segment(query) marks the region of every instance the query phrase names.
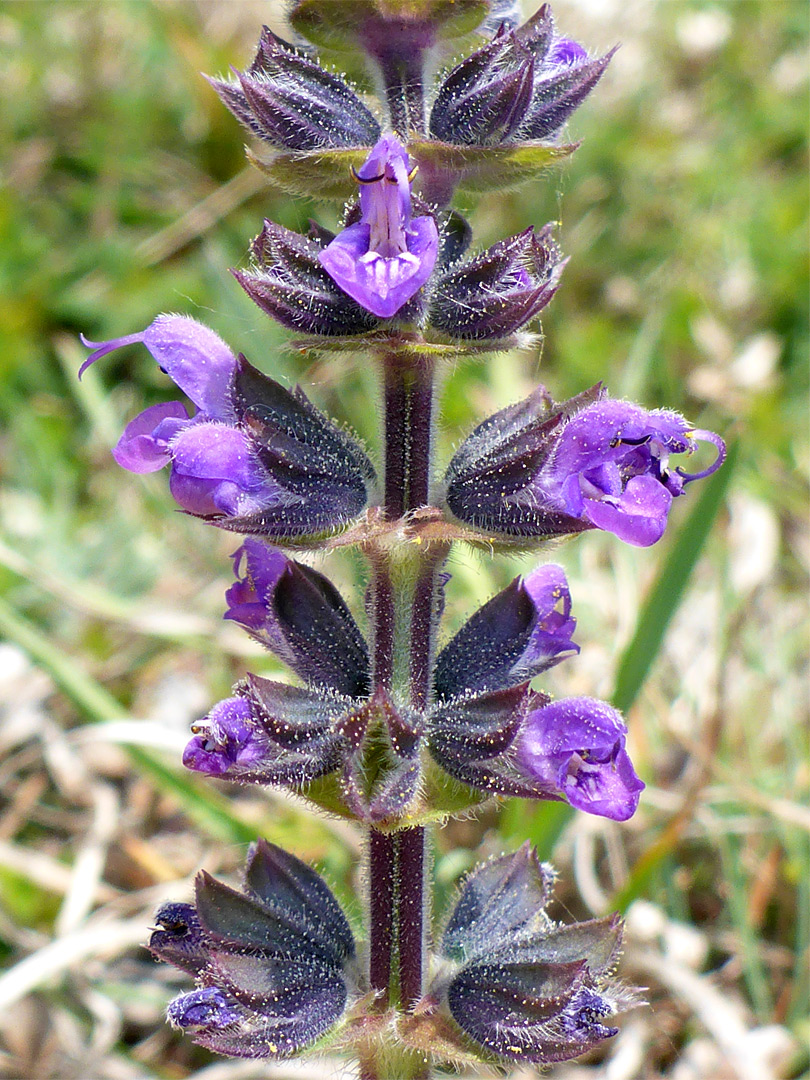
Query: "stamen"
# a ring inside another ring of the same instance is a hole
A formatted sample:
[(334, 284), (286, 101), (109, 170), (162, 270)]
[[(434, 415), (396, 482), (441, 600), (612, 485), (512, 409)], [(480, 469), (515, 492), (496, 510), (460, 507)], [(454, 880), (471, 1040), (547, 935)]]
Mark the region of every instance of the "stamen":
[(621, 445), (634, 446), (641, 446), (651, 441), (653, 435), (649, 434), (636, 439), (617, 437), (611, 441), (610, 446), (611, 448), (615, 448)]
[(142, 332), (114, 339), (104, 342), (92, 342), (81, 333), (80, 339), (85, 346), (94, 349), (90, 356), (82, 363), (78, 374), (79, 380), (89, 367), (99, 359), (111, 352), (130, 344), (143, 342), (144, 332)]
[(350, 168), (351, 173), (356, 182), (362, 185), (367, 185), (379, 182), (385, 178), (385, 174), (383, 173), (373, 177), (368, 178), (364, 178), (360, 176), (353, 165)]

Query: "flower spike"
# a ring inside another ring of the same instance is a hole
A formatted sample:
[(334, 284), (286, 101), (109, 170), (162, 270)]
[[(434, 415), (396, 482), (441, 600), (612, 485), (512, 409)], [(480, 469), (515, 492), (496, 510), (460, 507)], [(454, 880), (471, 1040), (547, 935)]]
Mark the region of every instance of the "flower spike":
[[(550, 539), (599, 528), (634, 546), (650, 546), (663, 536), (673, 500), (723, 465), (725, 443), (675, 412), (611, 399), (599, 384), (557, 404), (542, 387), (485, 420), (458, 446), (442, 478), (435, 473), (440, 371), (459, 359), (531, 345), (530, 327), (556, 293), (565, 264), (552, 225), (520, 231), (481, 250), (452, 196), (511, 189), (577, 149), (561, 137), (569, 118), (601, 79), (615, 50), (599, 56), (559, 32), (547, 3), (521, 25), (519, 0), (287, 0), (293, 43), (264, 28), (250, 66), (209, 82), (229, 110), (264, 149), (247, 157), (286, 192), (346, 202), (338, 231), (313, 221), (302, 234), (267, 220), (233, 277), (260, 310), (296, 336), (291, 349), (323, 382), (356, 357), (373, 364), (382, 389), (381, 479), (360, 442), (318, 410), (299, 387), (282, 387), (196, 320), (165, 313), (140, 332), (86, 345), (92, 351), (79, 372), (118, 348), (141, 343), (178, 388), (180, 399), (153, 404), (129, 422), (112, 453), (123, 469), (142, 474), (168, 467), (170, 490), (180, 510), (240, 535), (224, 614), (289, 668), (290, 681), (244, 672), (228, 695), (194, 723), (181, 760), (190, 771), (228, 783), (275, 786), (365, 830), (366, 943), (358, 950), (349, 921), (324, 880), (296, 857), (263, 840), (251, 845), (240, 889), (199, 872), (193, 897), (159, 906), (148, 949), (187, 975), (189, 989), (168, 1003), (167, 1021), (209, 1051), (235, 1057), (277, 1060), (327, 1048), (359, 1059), (360, 1074), (380, 1080), (427, 1076), (435, 1062), (464, 1068), (473, 1060), (507, 1070), (516, 1060), (546, 1066), (600, 1047), (617, 1033), (612, 1016), (633, 997), (614, 980), (623, 931), (618, 915), (562, 926), (549, 914), (556, 872), (528, 846), (477, 866), (463, 883), (441, 933), (429, 927), (430, 863), (425, 827), (505, 796), (563, 802), (574, 811), (626, 823), (636, 811), (644, 785), (630, 758), (625, 720), (610, 703), (583, 696), (554, 698), (534, 680), (579, 651), (569, 586), (561, 565), (538, 565), (490, 598), (437, 649), (452, 544), (528, 549)], [(330, 578), (287, 549), (326, 553), (340, 546), (364, 561), (368, 579), (364, 618), (359, 623)], [(715, 458), (689, 471), (681, 462), (705, 441)]]

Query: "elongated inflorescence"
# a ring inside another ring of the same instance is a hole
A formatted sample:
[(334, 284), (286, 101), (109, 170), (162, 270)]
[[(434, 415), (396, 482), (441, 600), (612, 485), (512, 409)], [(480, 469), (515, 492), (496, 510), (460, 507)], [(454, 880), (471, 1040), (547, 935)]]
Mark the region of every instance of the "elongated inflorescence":
[[(442, 477), (434, 469), (435, 385), (439, 362), (519, 346), (562, 284), (565, 261), (552, 226), (536, 224), (483, 250), (474, 248), (470, 225), (450, 204), (455, 191), (513, 186), (576, 148), (562, 140), (566, 121), (602, 78), (613, 52), (597, 56), (558, 31), (547, 4), (521, 26), (515, 0), (296, 0), (289, 11), (294, 44), (264, 28), (252, 64), (210, 84), (256, 142), (255, 162), (286, 188), (345, 201), (342, 227), (334, 233), (313, 222), (305, 235), (266, 220), (235, 280), (260, 309), (309, 345), (364, 355), (379, 369), (383, 400), (383, 461), (373, 463), (358, 439), (322, 413), (299, 387), (283, 387), (191, 317), (163, 313), (142, 331), (96, 344), (81, 370), (115, 349), (142, 344), (186, 398), (151, 406), (128, 423), (112, 453), (123, 469), (142, 474), (168, 467), (171, 494), (182, 511), (244, 537), (233, 556), (234, 581), (225, 594), (225, 614), (286, 665), (295, 681), (277, 681), (249, 672), (194, 725), (182, 758), (186, 769), (225, 781), (287, 788), (329, 812), (362, 823), (367, 837), (366, 943), (359, 944), (324, 879), (294, 856), (261, 839), (250, 849), (241, 890), (200, 873), (194, 899), (161, 905), (148, 948), (193, 978), (195, 986), (168, 1004), (168, 1021), (211, 1050), (235, 1057), (279, 1058), (330, 1044), (356, 1056), (366, 1080), (426, 1078), (431, 1061), (552, 1062), (575, 1057), (617, 1034), (610, 1017), (628, 997), (615, 978), (623, 929), (618, 916), (561, 926), (547, 914), (555, 873), (528, 847), (482, 864), (465, 881), (442, 932), (429, 932), (426, 826), (499, 796), (552, 801), (619, 822), (632, 817), (644, 786), (629, 757), (626, 721), (610, 703), (583, 696), (555, 699), (545, 685), (550, 668), (579, 654), (573, 601), (562, 567), (541, 562), (482, 605), (441, 649), (437, 644), (452, 541), (540, 550), (546, 541), (599, 529), (632, 546), (650, 546), (662, 537), (677, 499), (724, 462), (724, 441), (673, 411), (614, 399), (600, 384), (559, 403), (542, 387), (483, 421), (458, 447)], [(369, 567), (367, 596), (346, 598), (301, 550), (327, 551), (356, 545)], [(687, 458), (708, 441), (714, 459), (690, 471)], [(380, 95), (373, 101), (357, 57), (364, 57)]]

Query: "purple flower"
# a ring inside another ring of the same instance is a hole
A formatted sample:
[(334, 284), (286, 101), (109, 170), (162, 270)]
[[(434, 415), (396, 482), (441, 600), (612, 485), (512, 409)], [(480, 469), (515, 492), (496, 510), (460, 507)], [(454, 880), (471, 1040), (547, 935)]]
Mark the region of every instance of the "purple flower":
[(182, 759), (185, 768), (215, 776), (253, 772), (267, 756), (267, 740), (260, 737), (258, 726), (253, 721), (250, 703), (244, 698), (233, 697), (221, 701), (212, 708), (203, 724), (193, 725), (192, 730), (194, 736), (185, 748)]
[(469, 787), (489, 793), (545, 800), (565, 800), (579, 810), (624, 821), (634, 814), (644, 785), (637, 777), (625, 749), (626, 728), (619, 713), (607, 703), (587, 698), (571, 698), (550, 703), (547, 696), (531, 690), (526, 684), (438, 701), (428, 717), (428, 744), (431, 755), (441, 768)]
[(565, 64), (574, 64), (587, 60), (587, 52), (581, 45), (572, 39), (562, 38), (557, 38), (546, 55), (545, 63), (550, 66), (559, 66)]
[[(583, 409), (566, 424), (554, 452), (532, 486), (533, 490), (552, 507), (614, 534), (629, 543), (639, 546), (650, 546), (663, 536), (672, 499), (682, 494), (687, 483), (707, 476), (719, 468), (725, 458), (725, 443), (714, 433), (693, 429), (681, 415), (669, 410), (648, 411), (627, 402), (603, 399)], [(691, 453), (701, 439), (713, 443), (718, 451), (716, 459), (708, 469), (692, 474), (669, 467), (669, 455)]]
[(80, 376), (91, 363), (119, 347), (142, 342), (160, 366), (199, 410), (191, 419), (180, 401), (162, 404), (147, 409), (130, 422), (112, 453), (119, 465), (137, 473), (156, 471), (171, 462), (172, 468), (170, 486), (174, 498), (184, 510), (203, 517), (220, 513), (235, 517), (279, 501), (280, 490), (261, 467), (246, 434), (231, 425), (235, 414), (228, 394), (237, 367), (237, 359), (215, 332), (190, 318), (163, 314), (141, 333), (101, 343), (85, 342), (96, 349), (80, 368)]
[(369, 662), (366, 644), (344, 600), (325, 576), (256, 540), (247, 540), (233, 555), (236, 582), (226, 591), (226, 618), (237, 623), (291, 667), (312, 689), (304, 690), (275, 683), (250, 675), (235, 688), (236, 696), (217, 703), (205, 718), (192, 727), (193, 736), (184, 751), (183, 764), (192, 770), (240, 782), (282, 783), (298, 789), (307, 781), (335, 769), (340, 762), (345, 741), (336, 728), (336, 720), (356, 707), (356, 700), (369, 690)]
[(124, 346), (136, 343), (144, 344), (157, 362), (200, 410), (212, 418), (230, 419), (226, 404), (226, 393), (236, 365), (236, 359), (228, 347), (212, 330), (195, 320), (184, 316), (169, 314), (159, 316), (142, 332), (100, 343), (83, 340), (85, 345), (95, 349), (80, 367), (79, 376), (98, 359)]
[(339, 721), (353, 710), (356, 702), (326, 689), (311, 690), (274, 682), (249, 674), (235, 689), (235, 696), (216, 704), (207, 716), (192, 726), (193, 735), (183, 754), (183, 764), (191, 770), (234, 782), (284, 786), (299, 791), (310, 781), (335, 770), (346, 755), (345, 740), (339, 730)]
[(377, 143), (357, 174), (360, 190), (360, 221), (343, 230), (319, 255), (321, 263), (337, 284), (363, 307), (382, 318), (391, 318), (411, 299), (432, 274), (438, 251), (438, 231), (434, 219), (428, 215), (412, 219), (408, 153), (394, 135), (384, 135)]
[(236, 581), (226, 592), (227, 611), (224, 618), (238, 623), (309, 683), (349, 697), (357, 697), (369, 692), (369, 660), (365, 641), (339, 592), (324, 575), (255, 540), (247, 540), (233, 555)]
[(155, 915), (156, 926), (152, 931), (149, 944), (151, 951), (166, 961), (196, 977), (205, 966), (207, 961), (203, 932), (193, 904), (170, 901), (161, 905)]
[(603, 997), (587, 986), (582, 986), (560, 1015), (560, 1029), (563, 1034), (573, 1040), (581, 1037), (603, 1039), (615, 1036), (620, 1029), (602, 1024), (601, 1019), (611, 1014), (611, 1006)]
[(437, 661), (435, 681), (437, 696), (442, 700), (458, 695), (503, 689), (527, 681), (580, 650), (572, 640), (577, 621), (570, 615), (571, 600), (564, 572), (560, 566), (549, 563), (514, 581), (473, 615), (441, 653)]
[(299, 389), (291, 393), (252, 367), (243, 356), (235, 356), (214, 332), (192, 319), (175, 315), (160, 315), (144, 332), (97, 344), (80, 371), (116, 348), (135, 343), (144, 343), (160, 366), (198, 408), (191, 418), (180, 401), (151, 406), (130, 422), (112, 453), (121, 467), (143, 474), (171, 465), (170, 490), (183, 510), (235, 531), (285, 538), (314, 536), (344, 526), (364, 508), (374, 471), (364, 452), (349, 436), (315, 409)]
[(607, 703), (589, 698), (570, 698), (553, 702), (529, 713), (515, 746), (517, 768), (526, 776), (568, 802), (577, 809), (621, 821), (631, 818), (637, 807), (640, 793), (645, 786), (636, 774), (625, 748), (626, 728), (620, 714)]
[[(461, 444), (446, 473), (446, 504), (456, 518), (486, 532), (516, 537), (539, 537), (561, 535), (595, 527), (610, 531), (629, 543), (642, 547), (655, 543), (664, 532), (672, 499), (684, 493), (687, 484), (712, 474), (725, 460), (725, 442), (712, 432), (694, 429), (680, 414), (670, 410), (647, 411), (640, 406), (607, 398), (599, 386), (554, 406), (543, 388), (487, 419)], [(693, 453), (700, 440), (712, 443), (718, 452), (714, 463), (693, 474), (670, 465), (670, 455)]]
[(566, 657), (579, 652), (579, 647), (570, 639), (576, 627), (576, 620), (570, 615), (571, 601), (566, 577), (562, 567), (554, 564), (547, 564), (533, 571), (522, 579), (522, 586), (532, 605), (536, 617), (526, 649), (519, 661), (519, 667), (524, 670), (530, 669), (533, 675), (550, 667)]
[(207, 987), (181, 995), (170, 1003), (167, 1010), (167, 1019), (173, 1027), (185, 1030), (200, 1030), (223, 1029), (238, 1023), (242, 1015), (236, 1002), (230, 1000), (216, 987)]

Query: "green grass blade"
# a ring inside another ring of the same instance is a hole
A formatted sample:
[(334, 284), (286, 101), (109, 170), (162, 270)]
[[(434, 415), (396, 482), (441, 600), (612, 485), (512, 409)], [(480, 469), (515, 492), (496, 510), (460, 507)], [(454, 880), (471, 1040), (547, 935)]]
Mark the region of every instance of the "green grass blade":
[(737, 445), (731, 443), (724, 466), (706, 482), (698, 500), (681, 530), (641, 610), (634, 635), (620, 659), (612, 701), (619, 710), (625, 712), (632, 706), (659, 652), (668, 626), (680, 603), (693, 570), (707, 540), (716, 517), (723, 504), (734, 470), (737, 454)]

